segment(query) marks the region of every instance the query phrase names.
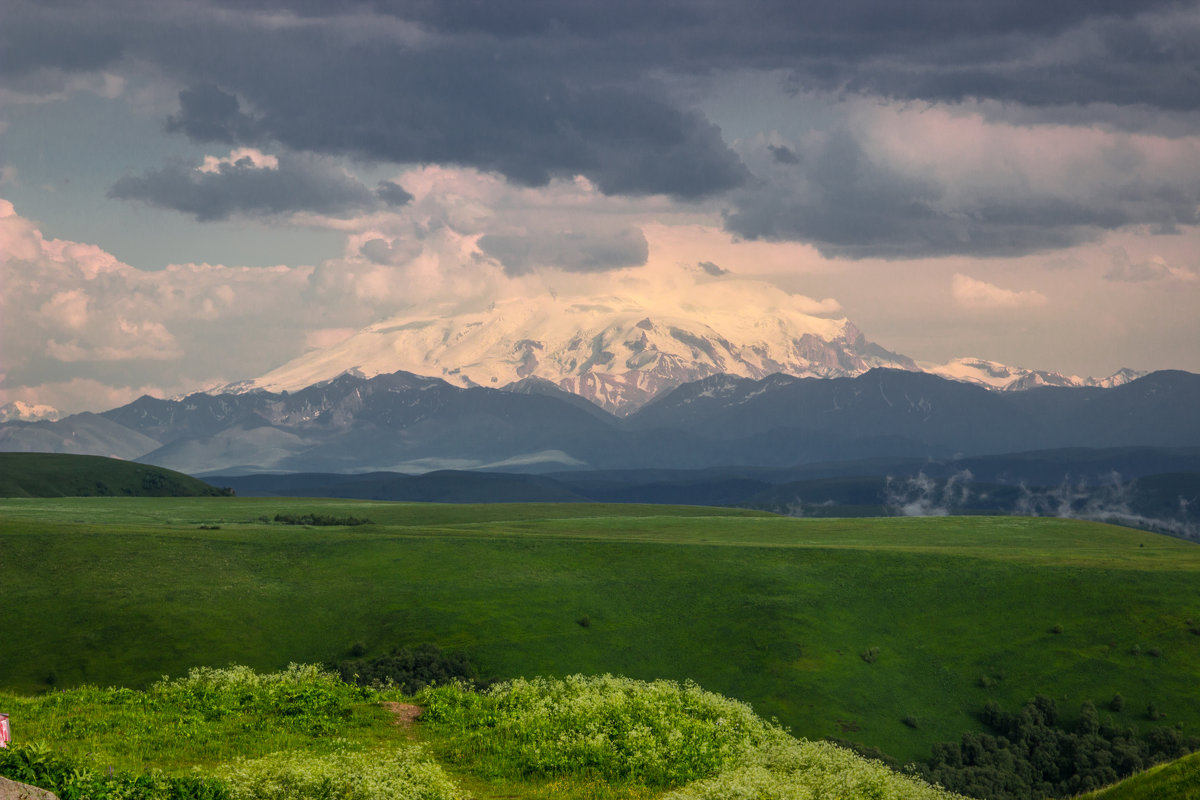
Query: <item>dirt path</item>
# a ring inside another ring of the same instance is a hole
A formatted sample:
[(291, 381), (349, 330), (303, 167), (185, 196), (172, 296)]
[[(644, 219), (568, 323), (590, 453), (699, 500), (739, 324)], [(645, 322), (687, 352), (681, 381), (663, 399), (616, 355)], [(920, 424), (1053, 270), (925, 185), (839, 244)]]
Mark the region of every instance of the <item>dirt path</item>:
[(420, 706), (389, 701), (380, 703), (384, 708), (395, 716), (394, 724), (405, 729), (410, 729), (417, 718), (421, 716), (423, 710)]

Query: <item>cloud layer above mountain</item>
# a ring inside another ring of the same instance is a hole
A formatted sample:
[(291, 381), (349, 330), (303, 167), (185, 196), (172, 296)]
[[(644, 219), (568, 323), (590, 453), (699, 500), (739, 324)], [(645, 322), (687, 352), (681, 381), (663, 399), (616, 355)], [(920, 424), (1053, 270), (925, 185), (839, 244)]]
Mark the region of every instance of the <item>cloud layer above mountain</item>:
[[(832, 254), (892, 257), (947, 253), (1012, 254), (1065, 246), (1126, 225), (1195, 225), (1200, 189), (1195, 130), (1200, 13), (1193, 3), (968, 2), (730, 3), (657, 2), (586, 4), (522, 0), (494, 7), (478, 3), (193, 3), (173, 2), (55, 3), (13, 0), (2, 32), (6, 72), (14, 90), (38, 95), (62, 89), (78, 74), (156, 72), (178, 87), (176, 109), (164, 118), (165, 131), (199, 143), (284, 151), (279, 167), (269, 171), (233, 163), (203, 177), (178, 165), (157, 166), (115, 182), (112, 196), (150, 202), (208, 219), (301, 209), (329, 213), (358, 212), (380, 198), (319, 159), (324, 156), (393, 164), (439, 163), (492, 171), (519, 185), (544, 186), (552, 179), (584, 176), (606, 195), (663, 195), (687, 201), (724, 197), (728, 230), (739, 235), (815, 242)], [(786, 97), (808, 97), (834, 111), (829, 126), (781, 132), (786, 141), (739, 147), (721, 129), (731, 111), (707, 103), (705, 82), (738, 71), (772, 78)], [(1183, 125), (1191, 136), (1164, 137), (1160, 132)]]
[[(781, 2), (474, 0), (155, 0), (8, 0), (0, 27), (0, 193), (45, 241), (87, 242), (117, 262), (130, 297), (109, 308), (81, 272), (36, 302), (56, 350), (35, 370), (33, 334), (6, 342), (0, 392), (31, 386), (26, 380), (91, 380), (122, 373), (125, 385), (183, 386), (201, 378), (164, 369), (190, 350), (178, 321), (159, 316), (136, 298), (188, 296), (200, 265), (210, 265), (212, 311), (271, 297), (295, 305), (295, 320), (217, 325), (264, 344), (262, 361), (292, 348), (422, 303), (456, 308), (523, 291), (573, 291), (604, 279), (661, 281), (667, 273), (717, 280), (751, 275), (840, 307), (879, 342), (922, 359), (971, 354), (1070, 371), (1115, 371), (1086, 350), (1139, 358), (1133, 366), (1200, 366), (1185, 311), (1199, 299), (1200, 159), (1200, 3), (1190, 0), (1032, 2), (1028, 0)], [(258, 361), (227, 362), (222, 377), (251, 377)], [(1095, 347), (1082, 332), (1101, 329), (1128, 339)], [(203, 329), (205, 309), (165, 305)], [(222, 282), (237, 296), (224, 307), (213, 294)]]

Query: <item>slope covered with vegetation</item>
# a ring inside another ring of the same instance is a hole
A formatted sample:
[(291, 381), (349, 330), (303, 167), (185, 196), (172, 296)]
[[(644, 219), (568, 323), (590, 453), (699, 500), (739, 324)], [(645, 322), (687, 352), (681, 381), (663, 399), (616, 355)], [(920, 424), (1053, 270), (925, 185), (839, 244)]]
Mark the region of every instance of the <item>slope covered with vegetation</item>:
[(800, 741), (755, 715), (748, 705), (688, 685), (660, 680), (652, 683), (609, 677), (505, 681), (482, 693), (459, 683), (422, 690), (414, 699), (425, 709), (416, 726), (396, 726), (384, 704), (407, 700), (396, 691), (355, 687), (313, 667), (294, 665), (284, 672), (262, 675), (243, 667), (192, 670), (185, 678), (159, 681), (143, 692), (87, 687), (30, 698), (0, 694), (19, 720), (17, 747), (0, 753), (0, 774), (50, 789), (66, 797), (196, 800), (456, 800), (467, 797), (466, 786), (491, 796), (556, 799), (560, 798), (773, 799), (844, 796), (902, 800), (952, 800), (952, 795), (830, 744)]
[[(353, 657), (370, 662), (400, 646), (430, 643), (469, 654), (483, 677), (616, 673), (639, 679), (689, 681), (744, 701), (808, 739), (839, 738), (882, 750), (902, 763), (928, 759), (934, 744), (985, 730), (982, 713), (989, 700), (1010, 713), (1040, 693), (1054, 699), (1064, 721), (1073, 725), (1087, 701), (1100, 711), (1100, 722), (1147, 736), (1155, 727), (1179, 725), (1185, 739), (1200, 730), (1200, 710), (1190, 701), (1200, 669), (1200, 547), (1129, 529), (1066, 520), (982, 518), (801, 520), (720, 509), (587, 505), (440, 506), (310, 500), (93, 498), (4, 501), (0, 508), (0, 584), (15, 602), (0, 604), (0, 686), (26, 693), (87, 682), (142, 687), (196, 665), (243, 663), (271, 671), (291, 661), (334, 663)], [(369, 524), (307, 526), (275, 522), (276, 515), (310, 516)]]
[(1194, 753), (1170, 763), (1159, 765), (1104, 789), (1082, 795), (1080, 800), (1200, 800), (1200, 753)]
[(0, 497), (37, 497), (41, 498), (115, 496), (164, 497), (225, 496), (226, 491), (184, 474), (160, 467), (98, 456), (45, 453), (0, 452)]

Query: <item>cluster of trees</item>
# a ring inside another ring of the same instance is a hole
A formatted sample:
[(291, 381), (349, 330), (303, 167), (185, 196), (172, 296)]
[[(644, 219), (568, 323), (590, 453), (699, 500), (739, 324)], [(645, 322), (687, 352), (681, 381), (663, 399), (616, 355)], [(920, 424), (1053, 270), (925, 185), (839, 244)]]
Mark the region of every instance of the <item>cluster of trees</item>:
[[(412, 695), (429, 685), (444, 685), (460, 679), (474, 684), (479, 682), (478, 670), (469, 657), (462, 653), (444, 651), (432, 644), (422, 644), (412, 647), (395, 647), (389, 654), (368, 659), (356, 658), (341, 661), (336, 667), (343, 681), (369, 687), (394, 686), (406, 694)], [(361, 656), (365, 648), (357, 644), (352, 653)]]
[(921, 770), (922, 777), (958, 793), (994, 800), (1016, 800), (1070, 796), (1105, 786), (1156, 763), (1178, 758), (1200, 747), (1200, 739), (1187, 739), (1174, 727), (1159, 726), (1140, 738), (1132, 728), (1118, 729), (1108, 717), (1102, 722), (1092, 702), (1083, 703), (1078, 720), (1069, 725), (1062, 723), (1053, 699), (1040, 695), (1017, 712), (1003, 712), (995, 702), (986, 704), (982, 720), (995, 733), (966, 732), (960, 742), (943, 742), (934, 746), (932, 758)]
[(309, 526), (353, 526), (371, 524), (371, 519), (355, 517), (351, 515), (341, 517), (330, 515), (311, 513), (299, 515), (295, 514), (281, 514), (275, 514), (274, 521), (282, 524)]

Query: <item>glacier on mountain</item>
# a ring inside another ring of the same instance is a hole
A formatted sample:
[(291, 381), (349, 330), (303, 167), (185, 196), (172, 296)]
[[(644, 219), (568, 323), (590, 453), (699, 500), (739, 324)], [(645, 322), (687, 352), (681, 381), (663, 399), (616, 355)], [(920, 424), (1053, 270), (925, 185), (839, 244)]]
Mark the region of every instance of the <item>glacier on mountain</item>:
[(800, 309), (802, 302), (776, 289), (763, 306), (670, 304), (633, 296), (575, 299), (546, 296), (497, 302), (486, 310), (450, 316), (407, 314), (372, 325), (332, 347), (311, 351), (257, 379), (223, 389), (295, 391), (346, 372), (366, 377), (402, 370), (443, 379), (455, 385), (502, 388), (531, 377), (543, 379), (619, 415), (627, 415), (657, 395), (680, 384), (719, 374), (758, 379), (774, 373), (823, 378), (853, 376), (878, 366), (917, 370), (914, 361), (869, 342), (849, 320), (815, 316)]

